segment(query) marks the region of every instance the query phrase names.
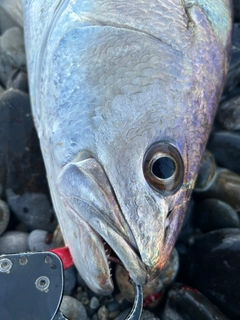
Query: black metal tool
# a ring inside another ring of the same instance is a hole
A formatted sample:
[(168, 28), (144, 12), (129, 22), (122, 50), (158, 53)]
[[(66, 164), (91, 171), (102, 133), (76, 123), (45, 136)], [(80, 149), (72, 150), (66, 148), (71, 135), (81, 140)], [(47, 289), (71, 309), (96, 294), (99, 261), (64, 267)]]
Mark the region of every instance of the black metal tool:
[[(33, 252), (13, 254), (5, 254), (0, 256), (0, 311), (1, 319), (8, 320), (24, 319), (25, 320), (68, 320), (62, 314), (59, 309), (63, 293), (63, 288), (64, 282), (63, 275), (63, 271), (73, 265), (72, 259), (70, 254), (68, 248), (59, 248), (44, 252)], [(141, 316), (143, 304), (143, 297), (142, 288), (136, 284), (130, 279), (131, 284), (134, 286), (135, 296), (133, 307), (126, 319), (127, 320), (139, 320)]]
[(49, 252), (38, 252), (34, 253), (31, 252), (27, 253), (12, 254), (0, 255), (0, 309), (1, 319), (12, 320), (21, 319), (28, 320), (32, 320), (36, 319), (41, 320), (49, 320), (53, 319), (59, 307), (63, 292), (63, 271), (62, 262), (56, 254)]

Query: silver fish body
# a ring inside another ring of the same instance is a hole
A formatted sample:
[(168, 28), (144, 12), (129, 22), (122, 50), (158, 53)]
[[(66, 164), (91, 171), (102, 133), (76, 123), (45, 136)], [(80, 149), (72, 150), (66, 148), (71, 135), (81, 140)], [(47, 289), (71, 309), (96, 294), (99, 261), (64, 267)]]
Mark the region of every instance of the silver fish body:
[(194, 185), (200, 163), (221, 93), (228, 66), (231, 40), (231, 1), (227, 0), (151, 0), (113, 1), (91, 0), (58, 0), (44, 1), (22, 0), (24, 20), (24, 27), (32, 109), (46, 167), (51, 194), (60, 225), (78, 271), (91, 289), (98, 293), (107, 294), (114, 290), (104, 240), (114, 250), (135, 282), (142, 285), (158, 274), (168, 259), (180, 230), (189, 198)]

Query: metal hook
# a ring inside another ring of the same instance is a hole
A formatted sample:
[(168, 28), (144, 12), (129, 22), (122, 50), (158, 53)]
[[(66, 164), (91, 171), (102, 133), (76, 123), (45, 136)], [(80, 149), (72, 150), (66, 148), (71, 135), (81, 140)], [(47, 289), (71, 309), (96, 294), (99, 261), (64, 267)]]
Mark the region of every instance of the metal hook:
[(134, 288), (134, 292), (135, 296), (134, 303), (132, 309), (128, 315), (125, 320), (140, 320), (142, 312), (143, 304), (143, 294), (142, 287), (138, 285), (130, 278), (129, 281), (133, 286)]

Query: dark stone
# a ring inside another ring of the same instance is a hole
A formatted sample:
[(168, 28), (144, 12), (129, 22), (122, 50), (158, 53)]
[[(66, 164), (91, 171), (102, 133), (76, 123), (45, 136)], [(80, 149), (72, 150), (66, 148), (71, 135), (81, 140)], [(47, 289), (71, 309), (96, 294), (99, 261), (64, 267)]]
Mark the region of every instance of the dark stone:
[(231, 131), (236, 131), (240, 129), (240, 96), (239, 94), (229, 98), (228, 98), (222, 101), (219, 106), (217, 112), (216, 119), (222, 128)]
[[(41, 225), (36, 226), (37, 218), (28, 225), (32, 228), (46, 228), (46, 230), (51, 231), (55, 228), (56, 224), (54, 220), (45, 169), (40, 149), (39, 142), (34, 126), (31, 114), (29, 96), (25, 93), (18, 90), (11, 89), (4, 92), (0, 97), (0, 137), (1, 141), (0, 156), (0, 184), (3, 189), (3, 194), (6, 198), (6, 190), (8, 190), (8, 195), (11, 199), (10, 209), (17, 215), (20, 220), (25, 219), (27, 215), (34, 216), (31, 208), (35, 207), (38, 210), (40, 218), (37, 220), (45, 219), (45, 227)], [(39, 205), (39, 195), (45, 195), (46, 201)], [(20, 201), (22, 205), (21, 208), (16, 208)], [(42, 218), (43, 211), (45, 212)], [(29, 217), (28, 223), (31, 219)]]
[(179, 284), (175, 284), (168, 293), (167, 297), (167, 301), (165, 307), (163, 315), (163, 320), (184, 320), (188, 319), (201, 320), (227, 320), (227, 317), (214, 305), (196, 289)]
[(221, 132), (213, 132), (210, 137), (208, 144), (208, 148), (212, 153), (214, 156), (216, 161), (220, 166), (228, 169), (240, 174), (240, 168), (239, 164), (240, 154), (240, 135), (236, 133), (220, 131)]
[(198, 203), (195, 210), (195, 214), (196, 222), (198, 226), (203, 232), (207, 232), (218, 229), (225, 228), (239, 228), (240, 226), (238, 215), (232, 207), (226, 203), (220, 200), (216, 199), (206, 199)]
[(230, 67), (227, 75), (227, 79), (224, 87), (224, 91), (223, 94), (225, 95), (227, 94), (238, 86), (240, 82), (240, 48), (237, 47), (233, 47), (232, 51)]
[(234, 229), (226, 228), (213, 231), (197, 239), (190, 252), (189, 257), (189, 270), (190, 284), (197, 289), (216, 305), (221, 311), (232, 319), (240, 319), (240, 310), (239, 306), (240, 296), (240, 234), (239, 229)]
[(207, 150), (205, 150), (205, 151), (202, 158), (198, 175), (194, 189), (204, 190), (208, 185), (210, 181), (212, 181), (213, 178), (215, 174), (217, 166), (216, 165), (213, 155)]
[(72, 295), (73, 292), (76, 286), (77, 280), (76, 270), (74, 266), (73, 266), (65, 270), (64, 271), (64, 295)]
[(234, 15), (234, 20), (236, 21), (240, 21), (240, 2), (239, 0), (235, 0), (233, 1)]
[(46, 194), (38, 193), (32, 193), (26, 192), (21, 195), (16, 194), (9, 188), (6, 192), (7, 200), (10, 207), (15, 216), (28, 227), (29, 230), (40, 229), (52, 232), (56, 229), (57, 221), (49, 198)]

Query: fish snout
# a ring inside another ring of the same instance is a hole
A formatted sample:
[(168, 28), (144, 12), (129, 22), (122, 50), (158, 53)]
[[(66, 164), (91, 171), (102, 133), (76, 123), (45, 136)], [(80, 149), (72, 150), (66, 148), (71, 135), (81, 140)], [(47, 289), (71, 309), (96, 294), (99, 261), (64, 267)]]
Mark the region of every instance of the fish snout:
[(147, 281), (149, 281), (156, 277), (166, 264), (171, 253), (171, 248), (166, 251), (165, 245), (165, 241), (168, 228), (168, 215), (170, 211), (168, 201), (163, 197), (154, 198), (147, 193), (143, 196), (143, 192), (140, 192), (141, 196), (137, 196), (134, 201), (132, 211), (133, 213), (135, 210), (135, 215), (129, 215), (128, 223), (135, 239), (138, 253), (146, 269), (147, 275)]

